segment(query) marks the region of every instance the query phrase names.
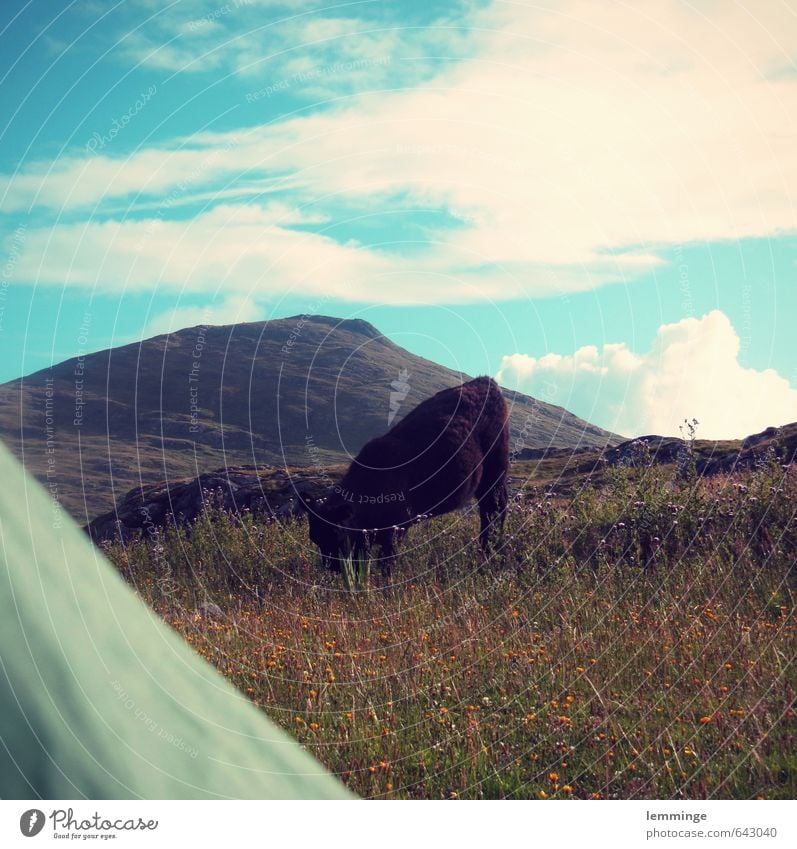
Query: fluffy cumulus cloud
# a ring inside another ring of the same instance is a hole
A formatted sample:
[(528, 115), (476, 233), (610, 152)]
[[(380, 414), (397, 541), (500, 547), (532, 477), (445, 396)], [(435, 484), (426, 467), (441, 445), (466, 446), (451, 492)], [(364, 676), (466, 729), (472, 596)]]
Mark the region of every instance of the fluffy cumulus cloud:
[(584, 347), (570, 355), (548, 354), (537, 359), (518, 352), (503, 358), (498, 378), (503, 384), (567, 407), (585, 418), (622, 435), (635, 436), (648, 434), (677, 435), (685, 418), (697, 418), (699, 438), (736, 438), (797, 420), (797, 391), (772, 368), (761, 371), (744, 367), (739, 363), (740, 338), (725, 314), (715, 310), (699, 319), (690, 318), (660, 327), (650, 350), (642, 355), (632, 351), (623, 343)]

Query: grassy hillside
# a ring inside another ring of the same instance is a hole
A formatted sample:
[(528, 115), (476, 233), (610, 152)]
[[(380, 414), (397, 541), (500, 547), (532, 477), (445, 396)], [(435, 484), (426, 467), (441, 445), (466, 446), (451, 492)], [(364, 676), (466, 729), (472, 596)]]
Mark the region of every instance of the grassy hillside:
[(367, 590), (349, 593), (338, 577), (321, 573), (303, 522), (264, 523), (207, 509), (191, 529), (170, 527), (153, 541), (104, 546), (115, 564), (143, 598), (198, 651), (359, 794), (382, 798), (794, 798), (797, 793), (795, 564), (797, 560), (797, 469), (770, 458), (755, 468), (702, 480), (661, 465), (613, 466), (600, 483), (584, 480), (571, 495), (530, 494), (513, 501), (502, 546), (480, 571), (474, 516), (454, 514), (411, 529), (388, 586), (375, 567)]
[[(407, 394), (396, 401), (396, 422), (421, 401), (440, 390), (460, 383), (468, 377), (418, 357), (391, 342), (365, 321), (299, 315), (290, 319), (215, 327), (198, 327), (65, 361), (49, 369), (0, 386), (0, 437), (81, 523), (110, 508), (133, 486), (180, 478), (239, 464), (314, 465), (347, 461), (370, 438), (387, 431), (393, 385), (402, 375)], [(518, 450), (552, 445), (569, 448), (604, 445), (612, 436), (561, 409), (513, 392), (506, 392), (512, 415), (513, 443)]]

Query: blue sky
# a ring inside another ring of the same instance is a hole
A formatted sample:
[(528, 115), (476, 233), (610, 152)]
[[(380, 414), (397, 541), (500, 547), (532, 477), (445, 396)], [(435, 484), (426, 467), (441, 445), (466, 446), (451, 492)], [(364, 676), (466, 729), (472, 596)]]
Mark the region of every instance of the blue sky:
[(623, 434), (676, 433), (683, 418), (697, 416), (700, 436), (730, 438), (797, 419), (797, 210), (797, 17), (786, 5), (655, 2), (634, 5), (562, 2), (543, 9), (517, 2), (338, 3), (183, 0), (169, 4), (138, 2), (5, 3), (0, 14), (0, 263), (0, 380), (12, 379), (73, 355), (196, 324), (277, 318), (312, 310), (332, 315), (365, 317), (408, 349), (469, 373), (485, 373)]

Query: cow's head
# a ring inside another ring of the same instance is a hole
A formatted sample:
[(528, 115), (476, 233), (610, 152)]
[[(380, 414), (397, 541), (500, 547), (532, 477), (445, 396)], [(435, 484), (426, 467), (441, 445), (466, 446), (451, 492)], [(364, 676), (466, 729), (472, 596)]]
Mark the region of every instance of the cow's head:
[(341, 571), (341, 559), (350, 552), (350, 530), (346, 523), (352, 518), (353, 506), (345, 501), (334, 503), (317, 500), (303, 502), (308, 515), (310, 540), (319, 548), (324, 566), (336, 572)]

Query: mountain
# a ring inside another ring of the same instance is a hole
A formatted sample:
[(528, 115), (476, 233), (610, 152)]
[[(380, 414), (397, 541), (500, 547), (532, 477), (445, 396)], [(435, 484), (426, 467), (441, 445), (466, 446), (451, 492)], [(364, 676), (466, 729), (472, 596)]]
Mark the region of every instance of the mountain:
[[(192, 476), (228, 466), (272, 464), (311, 467), (321, 476), (328, 465), (345, 463), (372, 437), (381, 434), (421, 401), (440, 390), (470, 378), (396, 346), (367, 321), (319, 316), (298, 316), (279, 320), (220, 326), (200, 326), (79, 357), (0, 386), (0, 434), (32, 474), (44, 482), (54, 499), (83, 524), (113, 504), (134, 486)], [(512, 444), (516, 451), (554, 447), (573, 449), (615, 445), (621, 440), (557, 407), (505, 389), (511, 412)]]

